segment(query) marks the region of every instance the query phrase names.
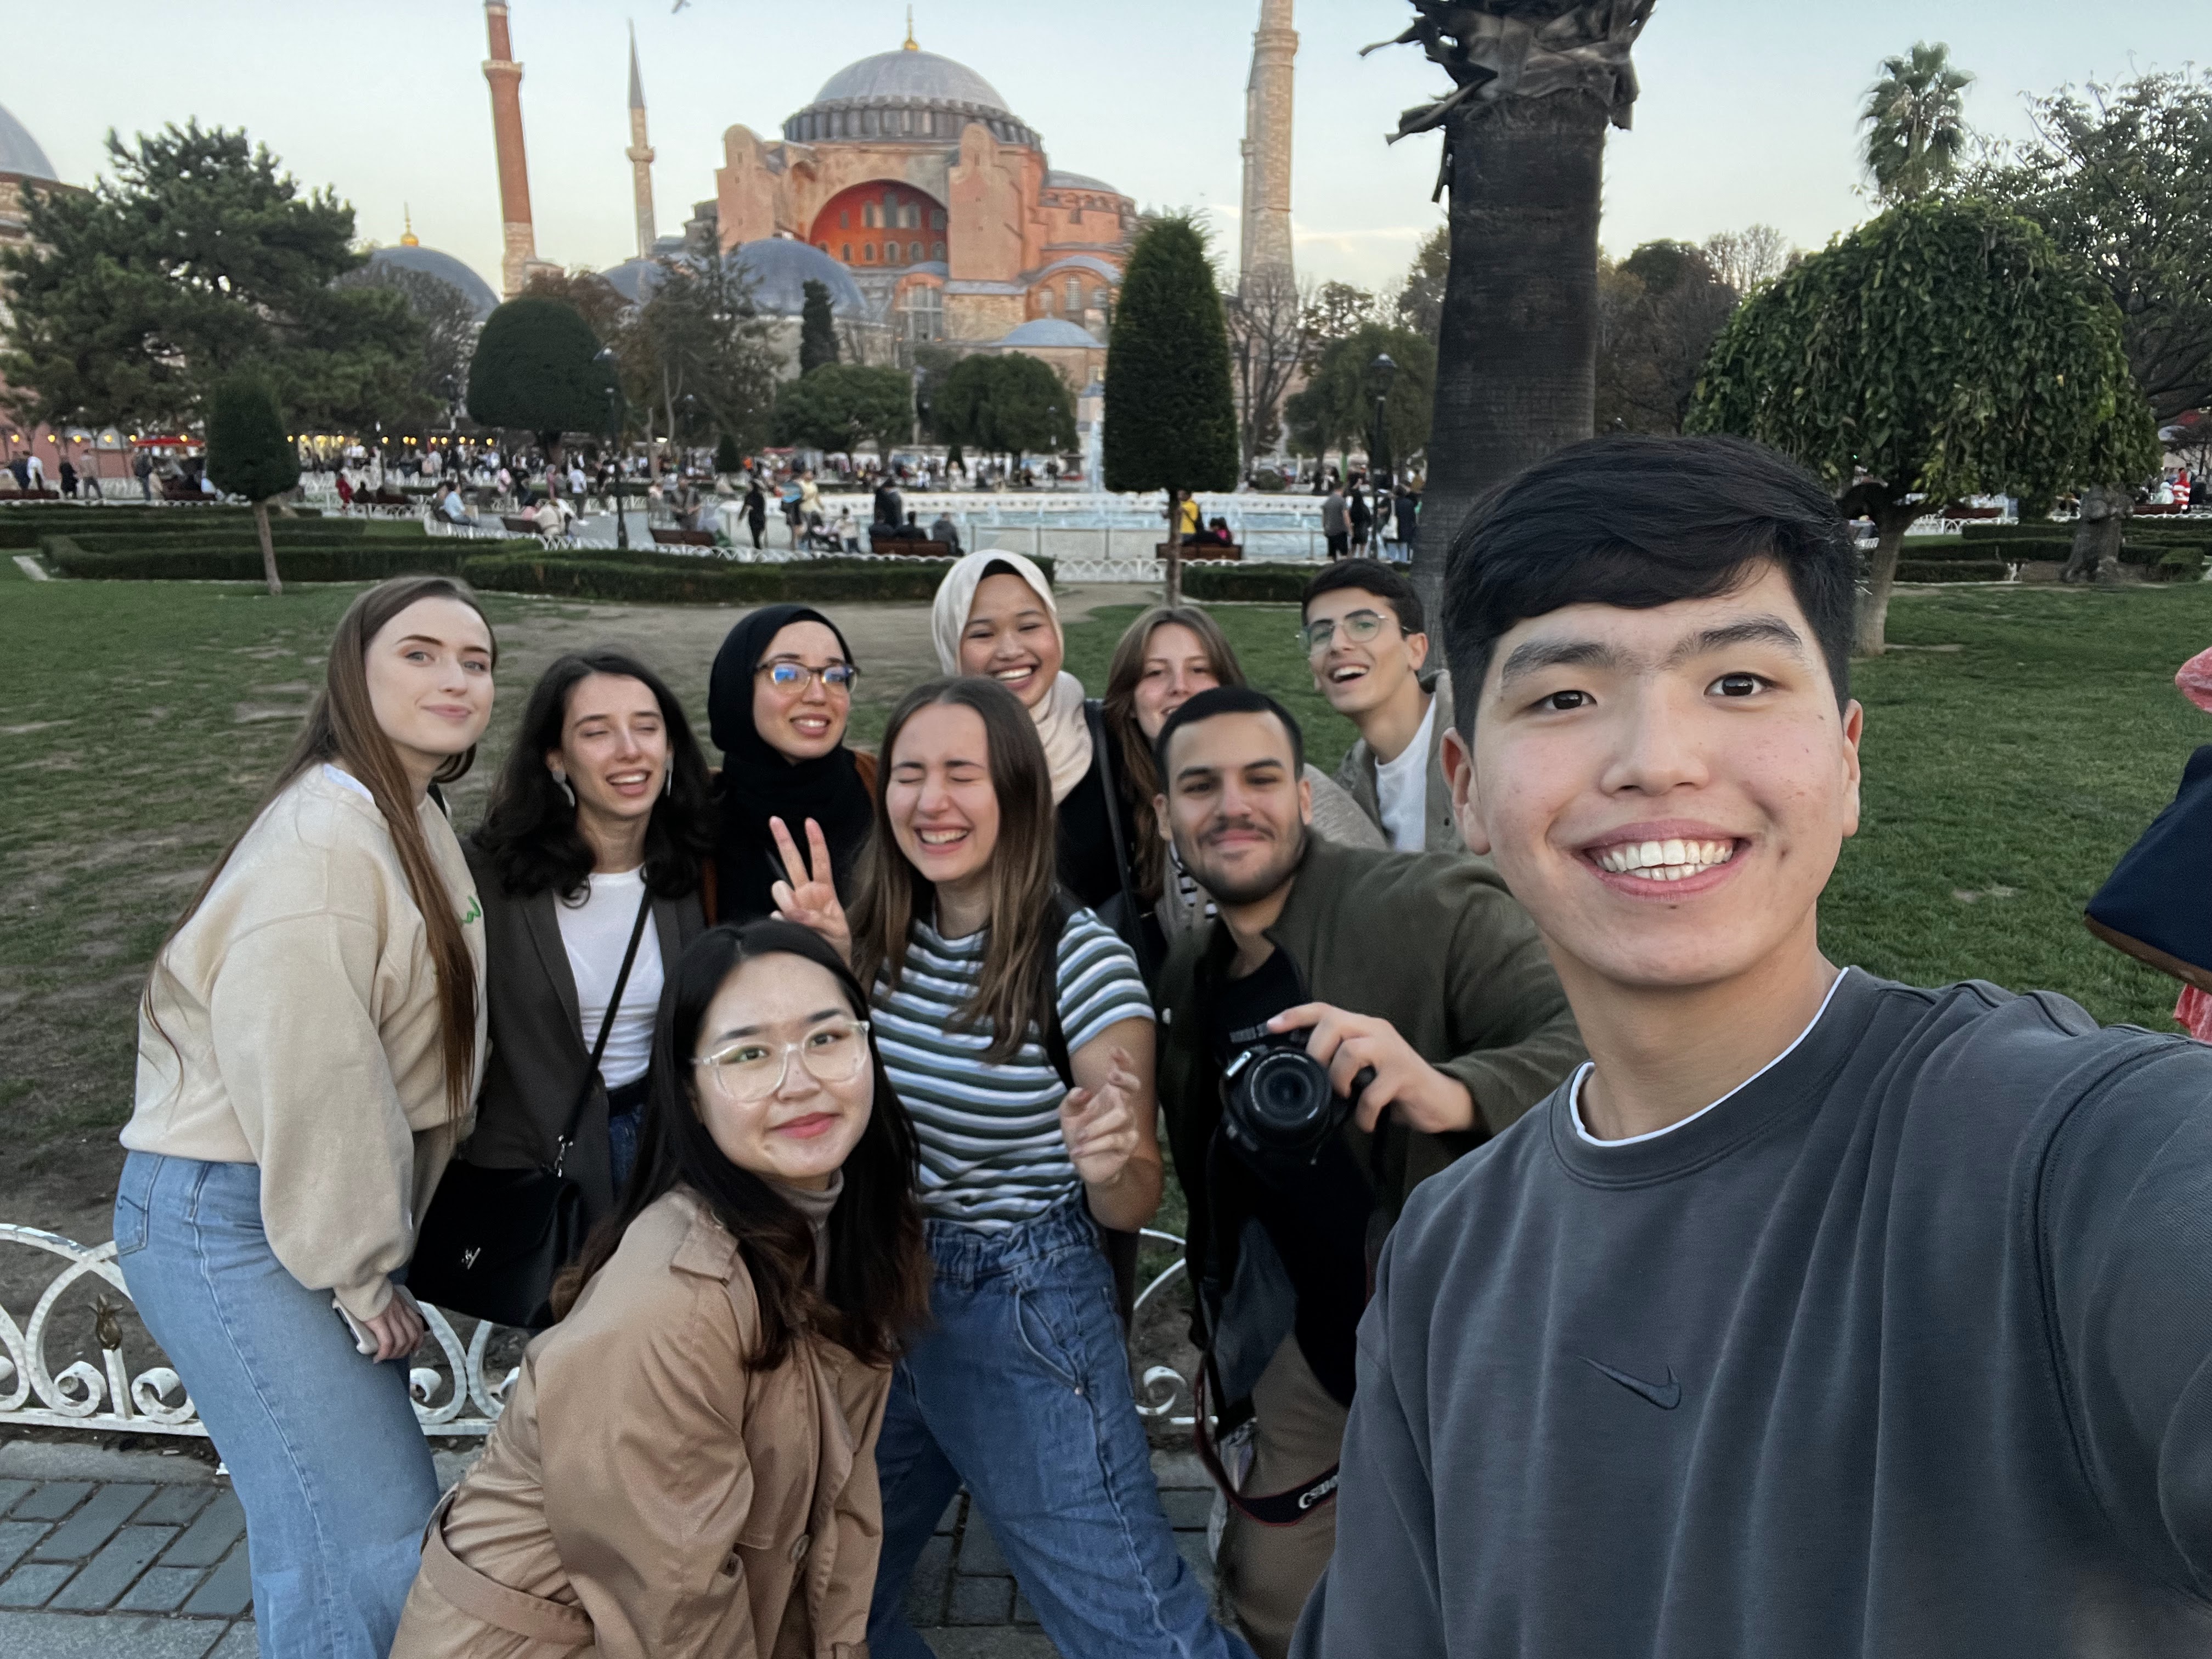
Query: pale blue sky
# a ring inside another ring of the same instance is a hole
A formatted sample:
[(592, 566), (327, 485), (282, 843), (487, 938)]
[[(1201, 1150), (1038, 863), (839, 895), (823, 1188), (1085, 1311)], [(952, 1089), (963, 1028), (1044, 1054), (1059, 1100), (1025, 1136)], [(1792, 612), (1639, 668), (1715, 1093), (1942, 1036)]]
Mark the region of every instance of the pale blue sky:
[[(109, 0), (87, 36), (53, 27), (67, 15), (47, 7), (10, 28), (0, 95), (69, 180), (84, 182), (102, 166), (101, 136), (186, 118), (248, 127), (305, 182), (331, 184), (356, 206), (364, 238), (397, 241), (405, 202), (422, 241), (462, 257), (496, 284), (499, 234), (480, 4), (474, 0), (386, 0), (374, 8), (308, 7), (292, 0), (215, 0), (202, 8)], [(1690, 239), (1763, 219), (1809, 247), (1865, 216), (1852, 154), (1856, 106), (1881, 57), (1922, 39), (1943, 39), (1979, 80), (1967, 100), (1970, 119), (2000, 133), (2025, 131), (2021, 93), (2183, 63), (2191, 42), (2187, 8), (2144, 0), (1660, 0), (1637, 57), (1644, 88), (1633, 132), (1614, 134), (1608, 150), (1603, 240), (1616, 253), (1656, 235)], [(696, 0), (672, 16), (669, 0), (512, 0), (540, 255), (568, 264), (606, 265), (634, 252), (627, 161), (625, 19), (635, 18), (651, 118), (660, 229), (672, 232), (712, 188), (724, 128), (741, 122), (768, 136), (844, 62), (899, 45), (904, 0)], [(1212, 207), (1233, 249), (1243, 83), (1258, 0), (1112, 0), (1088, 5), (1019, 0), (918, 0), (920, 44), (975, 68), (1045, 139), (1054, 165), (1102, 177), (1141, 201)], [(1358, 46), (1395, 33), (1411, 13), (1399, 0), (1305, 0), (1299, 5), (1294, 206), (1303, 270), (1372, 286), (1390, 283), (1441, 210), (1429, 203), (1439, 143), (1432, 135), (1386, 147), (1399, 112), (1444, 86), (1414, 47), (1356, 56)]]

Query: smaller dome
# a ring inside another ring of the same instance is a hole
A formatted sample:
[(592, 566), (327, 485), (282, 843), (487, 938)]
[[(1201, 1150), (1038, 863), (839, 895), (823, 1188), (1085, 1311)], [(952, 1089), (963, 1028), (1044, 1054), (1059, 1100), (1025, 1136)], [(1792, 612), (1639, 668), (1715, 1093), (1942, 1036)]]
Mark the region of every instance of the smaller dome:
[(1116, 195), (1121, 194), (1114, 186), (1097, 178), (1072, 172), (1055, 169), (1047, 171), (1044, 180), (1045, 188), (1060, 188), (1097, 191)]
[(1039, 318), (1023, 323), (994, 343), (1005, 348), (1098, 348), (1102, 343), (1086, 329), (1063, 318)]
[(0, 173), (14, 173), (59, 182), (57, 174), (45, 154), (30, 133), (3, 106), (0, 106)]
[(809, 280), (822, 282), (829, 289), (834, 313), (865, 317), (869, 308), (848, 266), (810, 244), (787, 237), (763, 238), (743, 244), (729, 255), (755, 279), (753, 300), (757, 310), (765, 313), (795, 316), (804, 310), (804, 283)]
[(413, 243), (371, 250), (369, 256), (370, 267), (385, 266), (416, 271), (442, 280), (459, 291), (467, 301), (480, 323), (498, 306), (498, 295), (478, 274), (457, 258), (441, 251)]

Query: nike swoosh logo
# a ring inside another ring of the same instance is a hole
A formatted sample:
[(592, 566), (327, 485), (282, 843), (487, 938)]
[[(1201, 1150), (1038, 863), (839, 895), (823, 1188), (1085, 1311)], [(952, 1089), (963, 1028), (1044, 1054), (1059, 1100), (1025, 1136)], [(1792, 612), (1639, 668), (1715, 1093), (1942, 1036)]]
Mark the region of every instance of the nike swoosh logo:
[(1649, 1381), (1585, 1356), (1584, 1362), (1601, 1375), (1626, 1388), (1662, 1410), (1673, 1411), (1680, 1404), (1681, 1389), (1669, 1365), (1663, 1383)]

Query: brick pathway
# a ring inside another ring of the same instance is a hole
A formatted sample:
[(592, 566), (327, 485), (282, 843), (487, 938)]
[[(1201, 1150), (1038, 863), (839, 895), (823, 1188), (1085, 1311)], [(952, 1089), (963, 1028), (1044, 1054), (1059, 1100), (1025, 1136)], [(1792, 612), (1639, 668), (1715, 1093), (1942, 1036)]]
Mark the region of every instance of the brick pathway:
[[(15, 1441), (0, 1446), (0, 1656), (17, 1659), (255, 1659), (243, 1516), (228, 1480), (193, 1457)], [(1056, 1650), (1042, 1634), (988, 1528), (963, 1497), (950, 1507), (921, 1559), (909, 1594), (909, 1613), (940, 1659), (1053, 1659)], [(1211, 1593), (1213, 1575), (1205, 1541), (1211, 1489), (1189, 1454), (1155, 1453), (1154, 1464), (1179, 1547)], [(465, 1460), (441, 1453), (441, 1478), (456, 1479)]]

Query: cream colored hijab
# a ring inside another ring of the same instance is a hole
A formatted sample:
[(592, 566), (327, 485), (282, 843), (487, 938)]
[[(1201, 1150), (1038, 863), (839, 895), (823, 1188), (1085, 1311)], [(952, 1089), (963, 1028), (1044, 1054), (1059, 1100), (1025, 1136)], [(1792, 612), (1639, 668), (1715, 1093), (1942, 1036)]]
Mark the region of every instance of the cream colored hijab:
[[(1064, 640), (1049, 583), (1031, 560), (1014, 552), (987, 550), (967, 554), (955, 562), (940, 584), (933, 601), (932, 620), (934, 641), (943, 672), (957, 676), (962, 674), (959, 653), (960, 640), (985, 571), (994, 563), (1005, 563), (1037, 593), (1064, 647)], [(1057, 676), (1046, 697), (1030, 711), (1044, 749), (1055, 804), (1064, 801), (1089, 769), (1093, 760), (1091, 735), (1085, 712), (1085, 690), (1080, 682), (1064, 670)]]

